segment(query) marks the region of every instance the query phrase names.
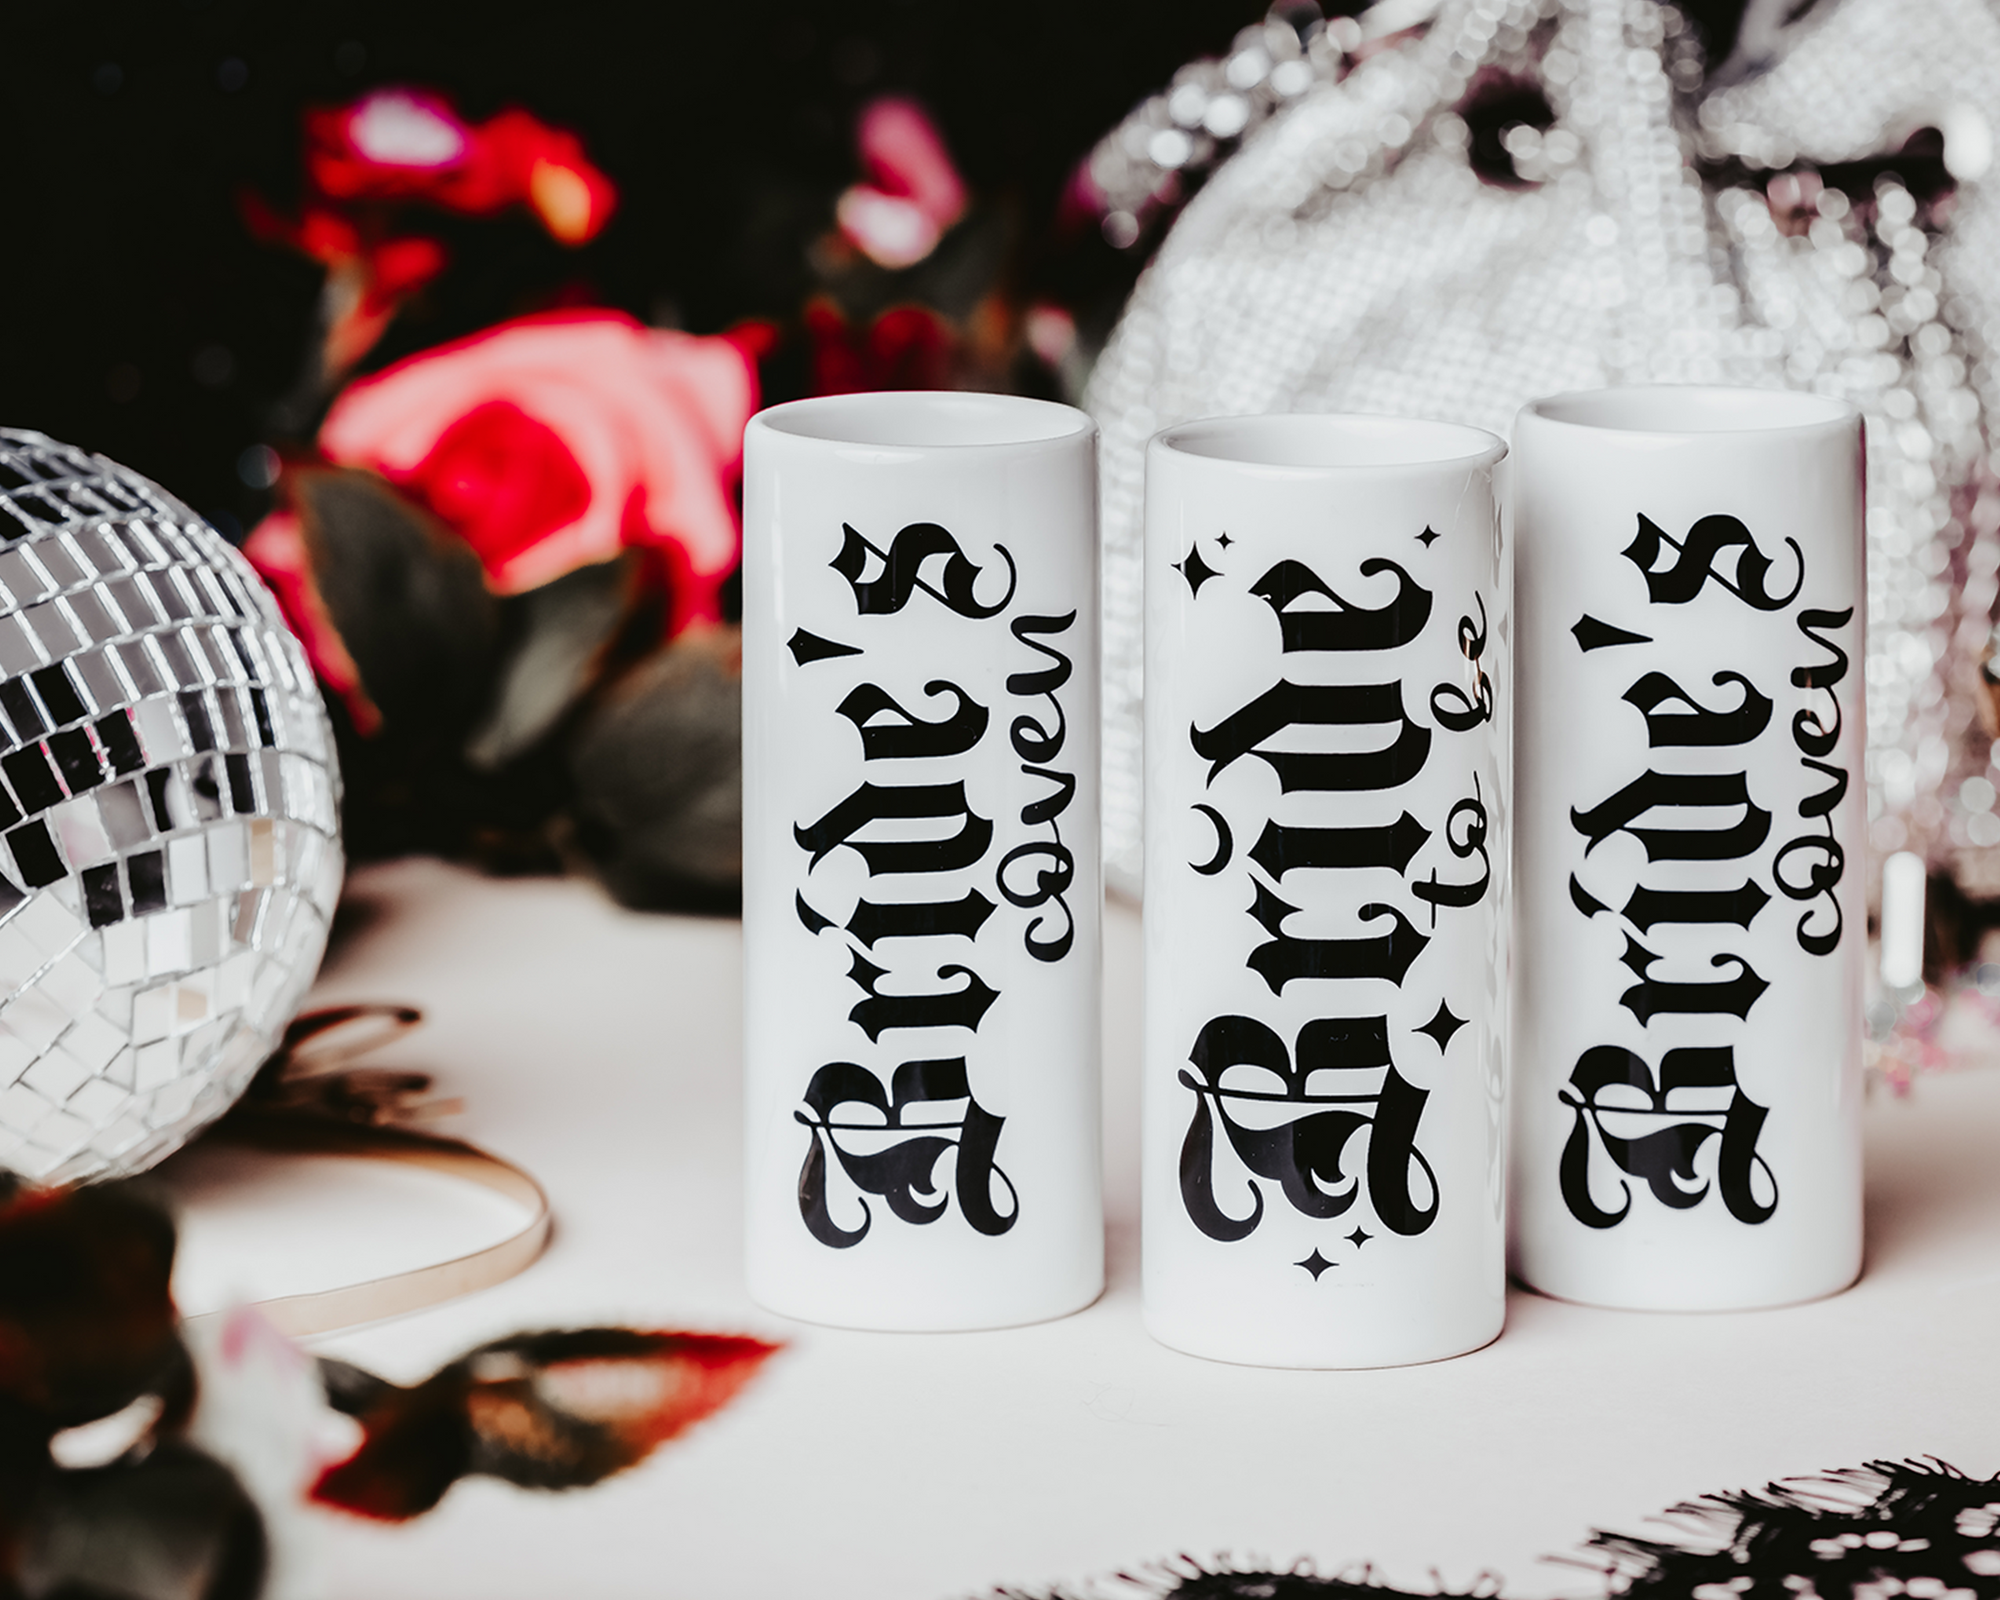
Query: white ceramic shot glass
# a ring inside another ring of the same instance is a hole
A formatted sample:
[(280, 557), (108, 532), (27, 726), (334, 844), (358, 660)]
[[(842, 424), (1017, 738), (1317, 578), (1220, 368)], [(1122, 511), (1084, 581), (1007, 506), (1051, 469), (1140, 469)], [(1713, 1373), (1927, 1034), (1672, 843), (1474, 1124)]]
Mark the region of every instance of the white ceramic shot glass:
[(965, 393), (872, 393), (802, 401), (762, 411), (746, 429), (744, 604), (744, 905), (748, 1284), (760, 1304), (802, 1319), (872, 1329), (943, 1330), (1004, 1326), (1064, 1315), (1093, 1301), (1103, 1284), (1099, 1095), (1100, 929), (1096, 427), (1081, 411), (1043, 401)]
[(1863, 455), (1860, 417), (1844, 403), (1798, 393), (1660, 386), (1570, 394), (1522, 410), (1514, 434), (1520, 660), (1518, 747), (1520, 934), (1513, 1211), (1515, 1272), (1533, 1287), (1563, 1298), (1617, 1307), (1684, 1310), (1766, 1307), (1833, 1293), (1853, 1281), (1861, 1265), (1860, 1089), (1864, 958)]
[(1504, 1320), (1505, 1067), (1509, 906), (1509, 549), (1494, 485), (1505, 443), (1472, 428), (1379, 416), (1266, 416), (1189, 423), (1151, 440), (1146, 475), (1146, 955), (1143, 1262), (1146, 1325), (1162, 1342), (1203, 1357), (1288, 1367), (1367, 1367), (1428, 1361), (1471, 1351), (1498, 1336)]

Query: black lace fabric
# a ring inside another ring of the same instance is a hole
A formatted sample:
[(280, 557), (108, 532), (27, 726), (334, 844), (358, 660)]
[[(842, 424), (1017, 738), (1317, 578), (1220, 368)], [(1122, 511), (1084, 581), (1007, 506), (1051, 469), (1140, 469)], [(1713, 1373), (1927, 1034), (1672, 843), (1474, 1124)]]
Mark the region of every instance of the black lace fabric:
[[(1655, 1535), (1593, 1532), (1579, 1552), (1556, 1560), (1602, 1573), (1606, 1594), (1619, 1600), (1986, 1600), (2000, 1595), (2000, 1477), (1974, 1478), (1939, 1460), (1883, 1461), (1752, 1490), (1715, 1492), (1668, 1508)], [(1511, 1585), (1489, 1574), (1468, 1590), (1397, 1588), (1363, 1565), (1324, 1575), (1303, 1562), (1287, 1570), (1231, 1570), (1224, 1564), (1182, 1556), (1151, 1569), (1119, 1574), (1107, 1583), (1055, 1590), (1046, 1600), (1129, 1600), (1146, 1594), (1162, 1600), (1496, 1600), (1503, 1594), (1532, 1594), (1533, 1584)], [(1005, 1592), (991, 1600), (1031, 1600), (1027, 1594)]]

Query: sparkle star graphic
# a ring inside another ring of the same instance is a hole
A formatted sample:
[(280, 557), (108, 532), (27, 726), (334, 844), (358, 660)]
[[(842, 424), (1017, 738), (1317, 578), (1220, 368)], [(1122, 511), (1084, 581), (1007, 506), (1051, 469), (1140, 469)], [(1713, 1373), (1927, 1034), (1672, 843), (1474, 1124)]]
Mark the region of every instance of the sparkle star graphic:
[(1344, 1237), (1358, 1249), (1373, 1237), (1358, 1226), (1355, 1231)]
[(1218, 536), (1217, 543), (1219, 548), (1226, 550), (1234, 541), (1231, 536), (1225, 532)]
[(1425, 545), (1427, 549), (1441, 536), (1427, 525), (1423, 533), (1415, 537)]
[(1188, 582), (1192, 596), (1198, 598), (1199, 590), (1204, 583), (1219, 574), (1200, 557), (1198, 547), (1190, 550), (1189, 554), (1182, 562), (1173, 564), (1174, 570), (1179, 571)]
[(1441, 999), (1437, 1012), (1429, 1022), (1416, 1030), (1433, 1038), (1442, 1053), (1447, 1049), (1450, 1039), (1467, 1021), (1453, 1014), (1445, 1002)]
[(858, 648), (822, 638), (800, 627), (786, 644), (798, 665), (803, 666), (826, 658), (862, 654)]
[(1294, 1264), (1309, 1272), (1316, 1283), (1324, 1272), (1336, 1264), (1325, 1259), (1315, 1247), (1309, 1256)]

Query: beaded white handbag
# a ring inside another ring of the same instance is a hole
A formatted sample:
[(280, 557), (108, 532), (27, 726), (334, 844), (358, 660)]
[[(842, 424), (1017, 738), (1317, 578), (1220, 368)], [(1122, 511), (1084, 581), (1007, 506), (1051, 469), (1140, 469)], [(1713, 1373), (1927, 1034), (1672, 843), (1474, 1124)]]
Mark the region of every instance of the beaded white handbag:
[[(1136, 893), (1141, 866), (1141, 490), (1144, 442), (1159, 427), (1203, 415), (1292, 411), (1388, 412), (1473, 423), (1504, 434), (1521, 403), (1555, 391), (1641, 381), (1704, 381), (1817, 390), (1856, 403), (1868, 424), (1868, 787), (1873, 853), (1916, 849), (1978, 896), (2000, 892), (2000, 828), (1984, 678), (2000, 557), (2000, 488), (1986, 422), (2000, 403), (2000, 206), (1987, 109), (2000, 107), (2000, 11), (1983, 0), (1755, 0), (1729, 63), (1705, 73), (1696, 31), (1657, 0), (1385, 0), (1359, 18), (1297, 26), (1296, 10), (1241, 35), (1227, 58), (1194, 64), (1109, 136), (1091, 158), (1113, 243), (1134, 238), (1144, 205), (1235, 144), (1171, 228), (1091, 376), (1086, 402), (1103, 427), (1106, 861), (1113, 883)], [(1511, 171), (1476, 173), (1467, 118), (1480, 103), (1526, 109), (1498, 130)]]

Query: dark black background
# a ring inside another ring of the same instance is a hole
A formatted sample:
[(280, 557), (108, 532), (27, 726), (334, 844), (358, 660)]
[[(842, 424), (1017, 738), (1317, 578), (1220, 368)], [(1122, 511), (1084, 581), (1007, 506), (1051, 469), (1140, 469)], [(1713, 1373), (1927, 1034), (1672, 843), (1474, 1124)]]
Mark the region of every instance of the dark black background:
[(7, 314), (0, 346), (0, 419), (107, 453), (161, 481), (233, 534), (262, 514), (264, 497), (236, 475), (243, 449), (289, 431), (273, 404), (295, 385), (312, 331), (318, 265), (249, 238), (237, 207), (246, 186), (288, 211), (299, 196), (301, 111), (394, 83), (441, 89), (473, 120), (515, 104), (576, 133), (620, 188), (620, 207), (606, 232), (581, 251), (558, 247), (525, 216), (478, 222), (414, 212), (408, 226), (447, 240), (455, 263), (401, 318), (370, 365), (562, 298), (619, 306), (641, 317), (710, 332), (746, 315), (791, 315), (810, 286), (804, 251), (853, 177), (852, 115), (873, 94), (912, 91), (933, 110), (974, 192), (1014, 220), (1016, 287), (1077, 305), (1116, 304), (1140, 264), (1090, 236), (1059, 243), (1051, 225), (1062, 184), (1096, 139), (1188, 58), (1225, 51), (1236, 29), (1264, 14), (1260, 0), (881, 0), (648, 5), (550, 0), (540, 5), (276, 4), (234, 0), (156, 0), (150, 4), (40, 4), (13, 8), (0, 43), (0, 141), (7, 168), (0, 264)]

